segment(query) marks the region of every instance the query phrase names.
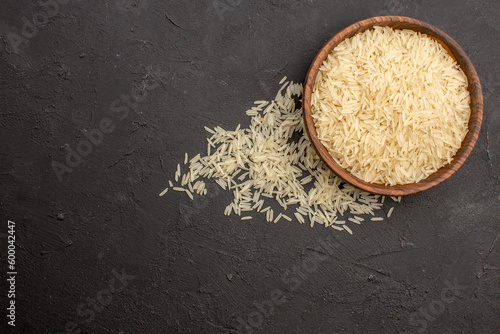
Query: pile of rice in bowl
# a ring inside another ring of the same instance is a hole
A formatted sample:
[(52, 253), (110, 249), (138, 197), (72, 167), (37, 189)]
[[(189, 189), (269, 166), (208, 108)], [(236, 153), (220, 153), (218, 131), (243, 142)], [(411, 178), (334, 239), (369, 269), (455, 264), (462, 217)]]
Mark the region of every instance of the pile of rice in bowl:
[(455, 61), (438, 42), (427, 36), (411, 30), (396, 30), (386, 27), (375, 27), (345, 40), (336, 46), (323, 63), (317, 76), (311, 98), (312, 114), (319, 139), (336, 162), (355, 176), (367, 182), (391, 185), (414, 183), (424, 179), (452, 161), (468, 131), (468, 123), (470, 115), (470, 99), (467, 78)]

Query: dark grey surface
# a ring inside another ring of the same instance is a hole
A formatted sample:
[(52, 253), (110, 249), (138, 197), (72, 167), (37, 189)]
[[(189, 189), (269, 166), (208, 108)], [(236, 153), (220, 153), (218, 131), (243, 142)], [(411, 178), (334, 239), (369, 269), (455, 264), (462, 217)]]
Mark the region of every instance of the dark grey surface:
[[(0, 332), (37, 333), (59, 333), (73, 327), (84, 333), (455, 333), (500, 333), (500, 248), (499, 231), (500, 119), (499, 102), (500, 6), (497, 0), (423, 1), (396, 0), (382, 1), (256, 1), (236, 0), (159, 2), (150, 0), (62, 1), (49, 22), (32, 32), (15, 51), (11, 34), (22, 34), (23, 20), (45, 10), (34, 1), (2, 1), (0, 13), (0, 141), (2, 309), (6, 309), (6, 220), (16, 221), (17, 263), (16, 326), (14, 330), (2, 316)], [(384, 211), (395, 205), (394, 215), (387, 221), (353, 226), (354, 236), (323, 228), (283, 222), (269, 224), (261, 216), (247, 223), (222, 214), (232, 195), (214, 187), (210, 196), (193, 201), (171, 191), (163, 198), (158, 197), (187, 151), (191, 156), (206, 149), (204, 125), (231, 128), (249, 123), (244, 111), (256, 100), (273, 98), (283, 75), (301, 82), (317, 50), (336, 32), (359, 19), (385, 14), (405, 15), (424, 20), (446, 31), (467, 51), (481, 76), (485, 98), (485, 118), (479, 141), (467, 162), (453, 177), (436, 188), (394, 204), (387, 200)], [(95, 129), (108, 117), (114, 129), (59, 181), (52, 162), (64, 163), (68, 146), (73, 149), (86, 138), (82, 131)], [(125, 107), (115, 114), (110, 106), (133, 89), (146, 95), (125, 115)], [(285, 292), (280, 305), (267, 302), (278, 290)], [(242, 319), (257, 327), (244, 328), (237, 320)], [(332, 247), (326, 252), (320, 244), (329, 243)], [(293, 271), (303, 265), (301, 274)]]

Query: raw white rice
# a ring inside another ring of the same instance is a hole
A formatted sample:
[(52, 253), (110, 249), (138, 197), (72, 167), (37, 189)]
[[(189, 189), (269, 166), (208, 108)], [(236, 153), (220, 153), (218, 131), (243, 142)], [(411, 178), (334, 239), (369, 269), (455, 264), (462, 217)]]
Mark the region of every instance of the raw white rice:
[(387, 214), (387, 218), (391, 218), (389, 217), (391, 216), (394, 209), (394, 207), (391, 207), (388, 212)]
[(159, 195), (160, 197), (166, 194), (169, 188), (165, 188)]
[(348, 233), (352, 235), (353, 233), (351, 229), (346, 225), (343, 225), (343, 229), (348, 232)]
[(296, 218), (299, 222), (299, 223), (304, 224), (305, 222), (305, 221), (302, 215), (297, 212), (294, 213), (294, 214)]
[[(211, 136), (207, 140), (207, 155), (196, 154), (189, 162), (187, 174), (181, 175), (181, 168), (178, 164), (174, 179), (189, 189), (175, 186), (169, 181), (170, 187), (175, 191), (185, 192), (193, 200), (193, 194), (208, 195), (204, 179), (213, 179), (220, 188), (233, 192), (233, 201), (224, 209), (224, 216), (234, 214), (241, 216), (243, 212), (256, 212), (265, 213), (267, 222), (277, 222), (282, 219), (292, 221), (292, 217), (301, 224), (305, 224), (307, 218), (311, 226), (320, 225), (352, 234), (345, 220), (338, 220), (339, 216), (349, 213), (355, 216), (347, 220), (350, 223), (360, 224), (364, 219), (356, 215), (372, 214), (381, 208), (381, 196), (370, 194), (344, 183), (327, 168), (316, 154), (304, 132), (301, 108), (296, 106), (302, 95), (302, 85), (287, 81), (283, 84), (274, 101), (255, 101), (256, 107), (252, 108), (251, 124), (247, 129), (237, 126), (235, 130), (225, 130), (218, 126), (213, 129), (204, 127)], [(253, 216), (243, 216), (240, 220), (250, 220)], [(277, 204), (272, 207), (267, 204), (271, 201)], [(288, 211), (294, 215), (285, 215)], [(185, 153), (184, 162), (188, 159)]]
[(348, 220), (356, 224), (360, 224), (361, 223), (357, 220), (353, 218), (348, 218)]
[(206, 126), (204, 126), (204, 129), (208, 132), (212, 134), (216, 134), (214, 133), (216, 132)]
[(336, 162), (356, 176), (368, 182), (392, 185), (418, 182), (452, 161), (467, 132), (470, 113), (470, 97), (467, 87), (467, 78), (456, 62), (439, 43), (427, 36), (410, 30), (393, 30), (387, 27), (375, 27), (341, 42), (322, 64), (317, 77), (311, 99), (313, 117), (319, 138)]

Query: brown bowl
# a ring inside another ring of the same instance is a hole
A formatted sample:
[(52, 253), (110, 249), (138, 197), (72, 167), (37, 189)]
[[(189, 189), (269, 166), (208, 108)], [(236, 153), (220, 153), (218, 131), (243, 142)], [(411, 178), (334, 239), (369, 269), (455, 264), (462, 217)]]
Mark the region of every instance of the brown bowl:
[[(427, 23), (407, 17), (399, 16), (380, 16), (363, 20), (353, 24), (342, 30), (328, 41), (318, 53), (310, 67), (305, 80), (303, 102), (303, 114), (306, 131), (313, 146), (326, 165), (345, 181), (361, 189), (371, 193), (389, 196), (401, 196), (415, 194), (429, 189), (443, 182), (458, 170), (469, 156), (479, 136), (483, 115), (483, 96), (479, 78), (472, 63), (463, 49), (449, 36), (441, 30)], [(345, 39), (369, 29), (375, 26), (387, 26), (396, 29), (409, 29), (423, 33), (440, 43), (449, 54), (458, 63), (468, 79), (468, 88), (470, 95), (470, 103), (471, 113), (468, 125), (469, 130), (459, 149), (451, 162), (423, 180), (417, 183), (392, 186), (366, 182), (356, 177), (336, 163), (327, 150), (318, 139), (316, 130), (311, 111), (311, 96), (317, 74), (321, 65), (334, 48)]]

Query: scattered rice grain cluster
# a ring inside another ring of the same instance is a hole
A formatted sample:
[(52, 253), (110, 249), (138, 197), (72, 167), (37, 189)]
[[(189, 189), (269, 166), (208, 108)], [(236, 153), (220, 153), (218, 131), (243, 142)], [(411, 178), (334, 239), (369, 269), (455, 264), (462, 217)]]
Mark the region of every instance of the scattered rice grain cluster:
[[(348, 221), (359, 225), (364, 219), (360, 215), (375, 215), (376, 210), (381, 209), (384, 197), (367, 193), (343, 182), (328, 169), (316, 154), (303, 130), (302, 111), (301, 107), (302, 85), (288, 81), (284, 83), (273, 101), (256, 101), (255, 106), (245, 112), (252, 119), (249, 128), (242, 128), (238, 125), (234, 131), (228, 131), (218, 126), (213, 129), (205, 127), (210, 136), (207, 140), (207, 155), (198, 154), (189, 160), (186, 153), (184, 163), (189, 163), (188, 168), (183, 175), (183, 167), (179, 164), (174, 176), (175, 182), (181, 184), (176, 186), (169, 180), (169, 185), (175, 191), (185, 192), (192, 200), (194, 195), (207, 195), (206, 180), (213, 179), (222, 189), (233, 192), (233, 200), (225, 209), (224, 215), (237, 214), (243, 221), (252, 219), (250, 212), (262, 213), (268, 222), (291, 221), (295, 218), (299, 223), (319, 224), (352, 234), (352, 230), (347, 225)], [(269, 202), (275, 202), (281, 207), (280, 212), (274, 212)], [(346, 212), (355, 215), (352, 221), (341, 218)], [(166, 194), (166, 189), (160, 195)]]
[(319, 139), (338, 164), (366, 182), (392, 185), (418, 182), (430, 175), (446, 164), (451, 162), (467, 133), (470, 113), (470, 99), (466, 77), (457, 64), (439, 43), (425, 35), (411, 30), (393, 30), (387, 27), (375, 27), (343, 41), (335, 48), (322, 65), (317, 76), (311, 99), (312, 112)]

